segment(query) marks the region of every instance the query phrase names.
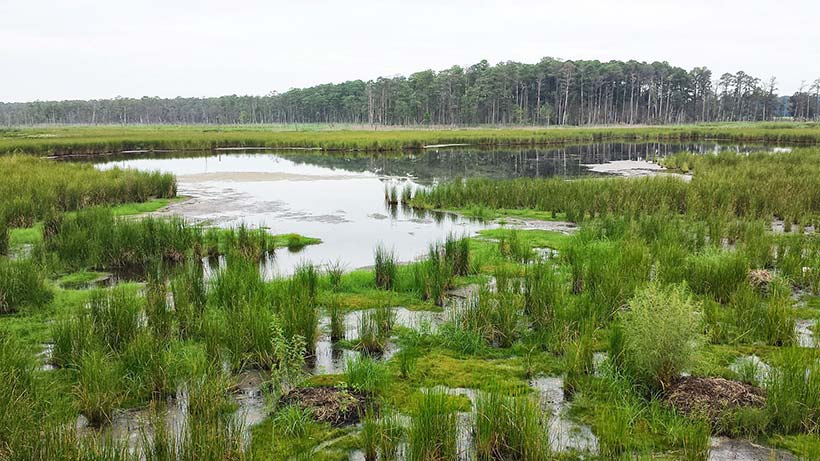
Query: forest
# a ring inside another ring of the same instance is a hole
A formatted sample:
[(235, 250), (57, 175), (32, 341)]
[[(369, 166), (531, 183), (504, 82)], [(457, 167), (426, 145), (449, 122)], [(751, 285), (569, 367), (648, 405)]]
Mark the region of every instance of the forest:
[(787, 117), (804, 120), (817, 120), (820, 115), (820, 78), (808, 80), (791, 96), (781, 96), (776, 77), (756, 77), (741, 71), (716, 76), (706, 67), (697, 67), (689, 71), (663, 62), (562, 60), (548, 57), (535, 64), (504, 62), (492, 65), (485, 60), (465, 68), (456, 66), (440, 71), (426, 70), (406, 76), (382, 77), (367, 81), (357, 80), (271, 93), (265, 96), (230, 96), (199, 98), (123, 98), (83, 101), (40, 101), (21, 103), (0, 103), (0, 125), (11, 126), (46, 124), (221, 124), (318, 123), (386, 125), (478, 125), (491, 124), (524, 125), (676, 124), (701, 122), (766, 121)]

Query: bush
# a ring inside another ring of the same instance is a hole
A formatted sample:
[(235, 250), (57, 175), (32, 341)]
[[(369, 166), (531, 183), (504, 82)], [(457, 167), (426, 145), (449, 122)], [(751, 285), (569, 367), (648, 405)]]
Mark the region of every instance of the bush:
[(703, 340), (701, 324), (695, 305), (682, 286), (661, 287), (653, 284), (637, 292), (629, 302), (629, 309), (619, 313), (620, 327), (622, 331), (622, 340), (618, 341), (620, 350), (611, 350), (616, 363), (621, 363), (625, 373), (650, 392), (663, 390), (675, 381), (681, 373), (692, 365), (699, 347)]

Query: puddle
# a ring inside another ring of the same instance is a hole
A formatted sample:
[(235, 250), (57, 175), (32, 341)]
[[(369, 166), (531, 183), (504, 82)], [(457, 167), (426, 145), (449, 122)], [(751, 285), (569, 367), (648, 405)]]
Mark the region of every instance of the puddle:
[[(233, 416), (243, 429), (247, 442), (250, 436), (250, 430), (253, 426), (262, 422), (267, 417), (266, 402), (261, 390), (265, 379), (264, 373), (256, 369), (240, 373), (233, 378), (237, 382), (230, 391), (238, 408), (234, 411)], [(140, 408), (138, 409), (119, 409), (115, 411), (111, 422), (99, 428), (89, 426), (87, 419), (82, 415), (77, 416), (76, 429), (79, 436), (102, 433), (114, 440), (126, 442), (132, 450), (142, 442), (143, 429), (150, 438), (151, 408)], [(176, 396), (170, 396), (158, 403), (156, 409), (164, 421), (168, 432), (174, 434), (177, 441), (183, 436), (188, 415), (187, 392), (179, 391)]]
[(42, 365), (41, 365), (40, 369), (46, 371), (52, 370), (56, 368), (53, 363), (53, 353), (55, 345), (52, 343), (46, 343), (42, 345), (42, 350), (37, 354), (37, 358), (41, 361)]
[(598, 440), (589, 427), (572, 421), (566, 414), (568, 403), (564, 398), (563, 383), (563, 377), (542, 377), (531, 380), (530, 385), (538, 393), (541, 404), (543, 410), (548, 412), (552, 415), (549, 421), (549, 439), (550, 447), (556, 451), (574, 451), (592, 453), (597, 453), (598, 447)]
[(798, 319), (795, 323), (795, 333), (797, 337), (799, 347), (812, 348), (816, 347), (815, 335), (813, 330), (817, 322), (817, 319)]
[(734, 460), (755, 461), (784, 461), (797, 460), (794, 456), (786, 451), (755, 444), (746, 440), (734, 439), (723, 437), (712, 437), (710, 443), (710, 448), (709, 461), (730, 461)]
[(744, 378), (753, 378), (756, 385), (761, 385), (766, 382), (772, 368), (756, 355), (751, 355), (739, 358), (729, 365), (729, 369), (737, 373)]

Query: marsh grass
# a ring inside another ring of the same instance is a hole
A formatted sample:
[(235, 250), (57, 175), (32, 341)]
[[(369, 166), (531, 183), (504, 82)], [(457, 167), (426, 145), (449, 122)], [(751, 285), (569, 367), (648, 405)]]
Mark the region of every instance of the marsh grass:
[(133, 202), (144, 202), (152, 198), (171, 198), (176, 196), (176, 179), (170, 174), (155, 172), (142, 172), (115, 168), (104, 171), (97, 169), (91, 164), (62, 163), (28, 156), (11, 155), (0, 157), (0, 169), (3, 173), (3, 180), (0, 184), (0, 208), (4, 213), (1, 219), (13, 227), (29, 227), (55, 210), (59, 212), (74, 211), (86, 207), (97, 205), (109, 205)]
[(99, 351), (91, 351), (83, 354), (78, 365), (77, 374), (77, 383), (74, 390), (75, 397), (79, 411), (86, 417), (90, 425), (98, 426), (111, 420), (114, 410), (124, 400), (120, 388), (121, 377), (115, 364), (109, 356)]
[(313, 264), (304, 264), (297, 267), (291, 279), (286, 282), (286, 288), (276, 299), (279, 317), (286, 337), (300, 336), (305, 340), (307, 353), (312, 354), (318, 337), (319, 311), (317, 301), (319, 278), (319, 272)]
[(776, 362), (770, 372), (766, 382), (767, 398), (766, 407), (770, 416), (772, 429), (788, 434), (800, 432), (812, 433), (818, 429), (818, 417), (820, 417), (820, 365), (818, 365), (818, 354), (813, 350), (806, 351), (798, 348), (785, 348), (776, 358)]
[(544, 418), (537, 400), (533, 396), (507, 393), (497, 389), (479, 393), (476, 400), (475, 433), (474, 441), (477, 460), (511, 460), (515, 459), (541, 461), (550, 459), (549, 443)]
[(493, 292), (485, 288), (481, 289), (478, 296), (469, 300), (461, 310), (459, 322), (464, 330), (476, 332), (489, 344), (499, 347), (509, 347), (520, 337), (524, 310), (524, 297), (511, 288), (503, 289), (499, 286), (497, 291)]
[(391, 380), (391, 376), (387, 367), (383, 364), (366, 355), (347, 359), (346, 363), (345, 382), (352, 389), (372, 395), (382, 395), (386, 390)]
[(14, 313), (26, 306), (34, 308), (39, 308), (44, 306), (52, 299), (53, 295), (46, 282), (43, 273), (43, 269), (30, 260), (11, 260), (0, 257), (0, 315)]
[(143, 326), (142, 318), (144, 305), (143, 299), (137, 296), (133, 287), (121, 286), (110, 290), (98, 290), (92, 296), (88, 304), (91, 321), (94, 329), (94, 335), (99, 338), (104, 346), (114, 353), (119, 353), (137, 336)]
[(412, 461), (441, 461), (457, 459), (458, 454), (458, 419), (454, 408), (447, 394), (440, 390), (430, 389), (422, 394), (413, 413), (408, 435), (408, 447), (407, 460)]
[(386, 249), (380, 244), (375, 251), (374, 257), (375, 265), (374, 270), (376, 287), (387, 290), (392, 289), (396, 281), (397, 273), (397, 267), (395, 259), (395, 253)]

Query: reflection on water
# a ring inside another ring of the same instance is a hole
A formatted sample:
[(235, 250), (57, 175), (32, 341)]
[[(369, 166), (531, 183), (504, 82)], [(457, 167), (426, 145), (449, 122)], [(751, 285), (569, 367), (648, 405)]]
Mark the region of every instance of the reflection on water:
[(319, 264), (339, 261), (349, 269), (372, 265), (374, 247), (380, 243), (394, 250), (399, 261), (410, 261), (424, 253), (430, 243), (444, 239), (448, 234), (471, 235), (487, 225), (449, 214), (420, 214), (403, 206), (387, 206), (383, 198), (386, 186), (417, 188), (458, 177), (491, 177), (496, 178), (570, 176), (589, 173), (586, 165), (621, 160), (650, 160), (684, 150), (705, 153), (727, 150), (749, 152), (771, 148), (743, 146), (724, 146), (718, 144), (604, 143), (547, 149), (472, 150), (453, 148), (390, 155), (305, 152), (293, 153), (176, 153), (146, 158), (115, 159), (98, 165), (99, 168), (122, 167), (171, 172), (177, 175), (179, 193), (191, 198), (165, 210), (193, 221), (226, 227), (241, 224), (265, 227), (273, 233), (297, 233), (322, 239), (323, 244), (307, 247), (296, 253), (281, 251), (266, 269), (267, 275), (288, 274), (303, 260)]

